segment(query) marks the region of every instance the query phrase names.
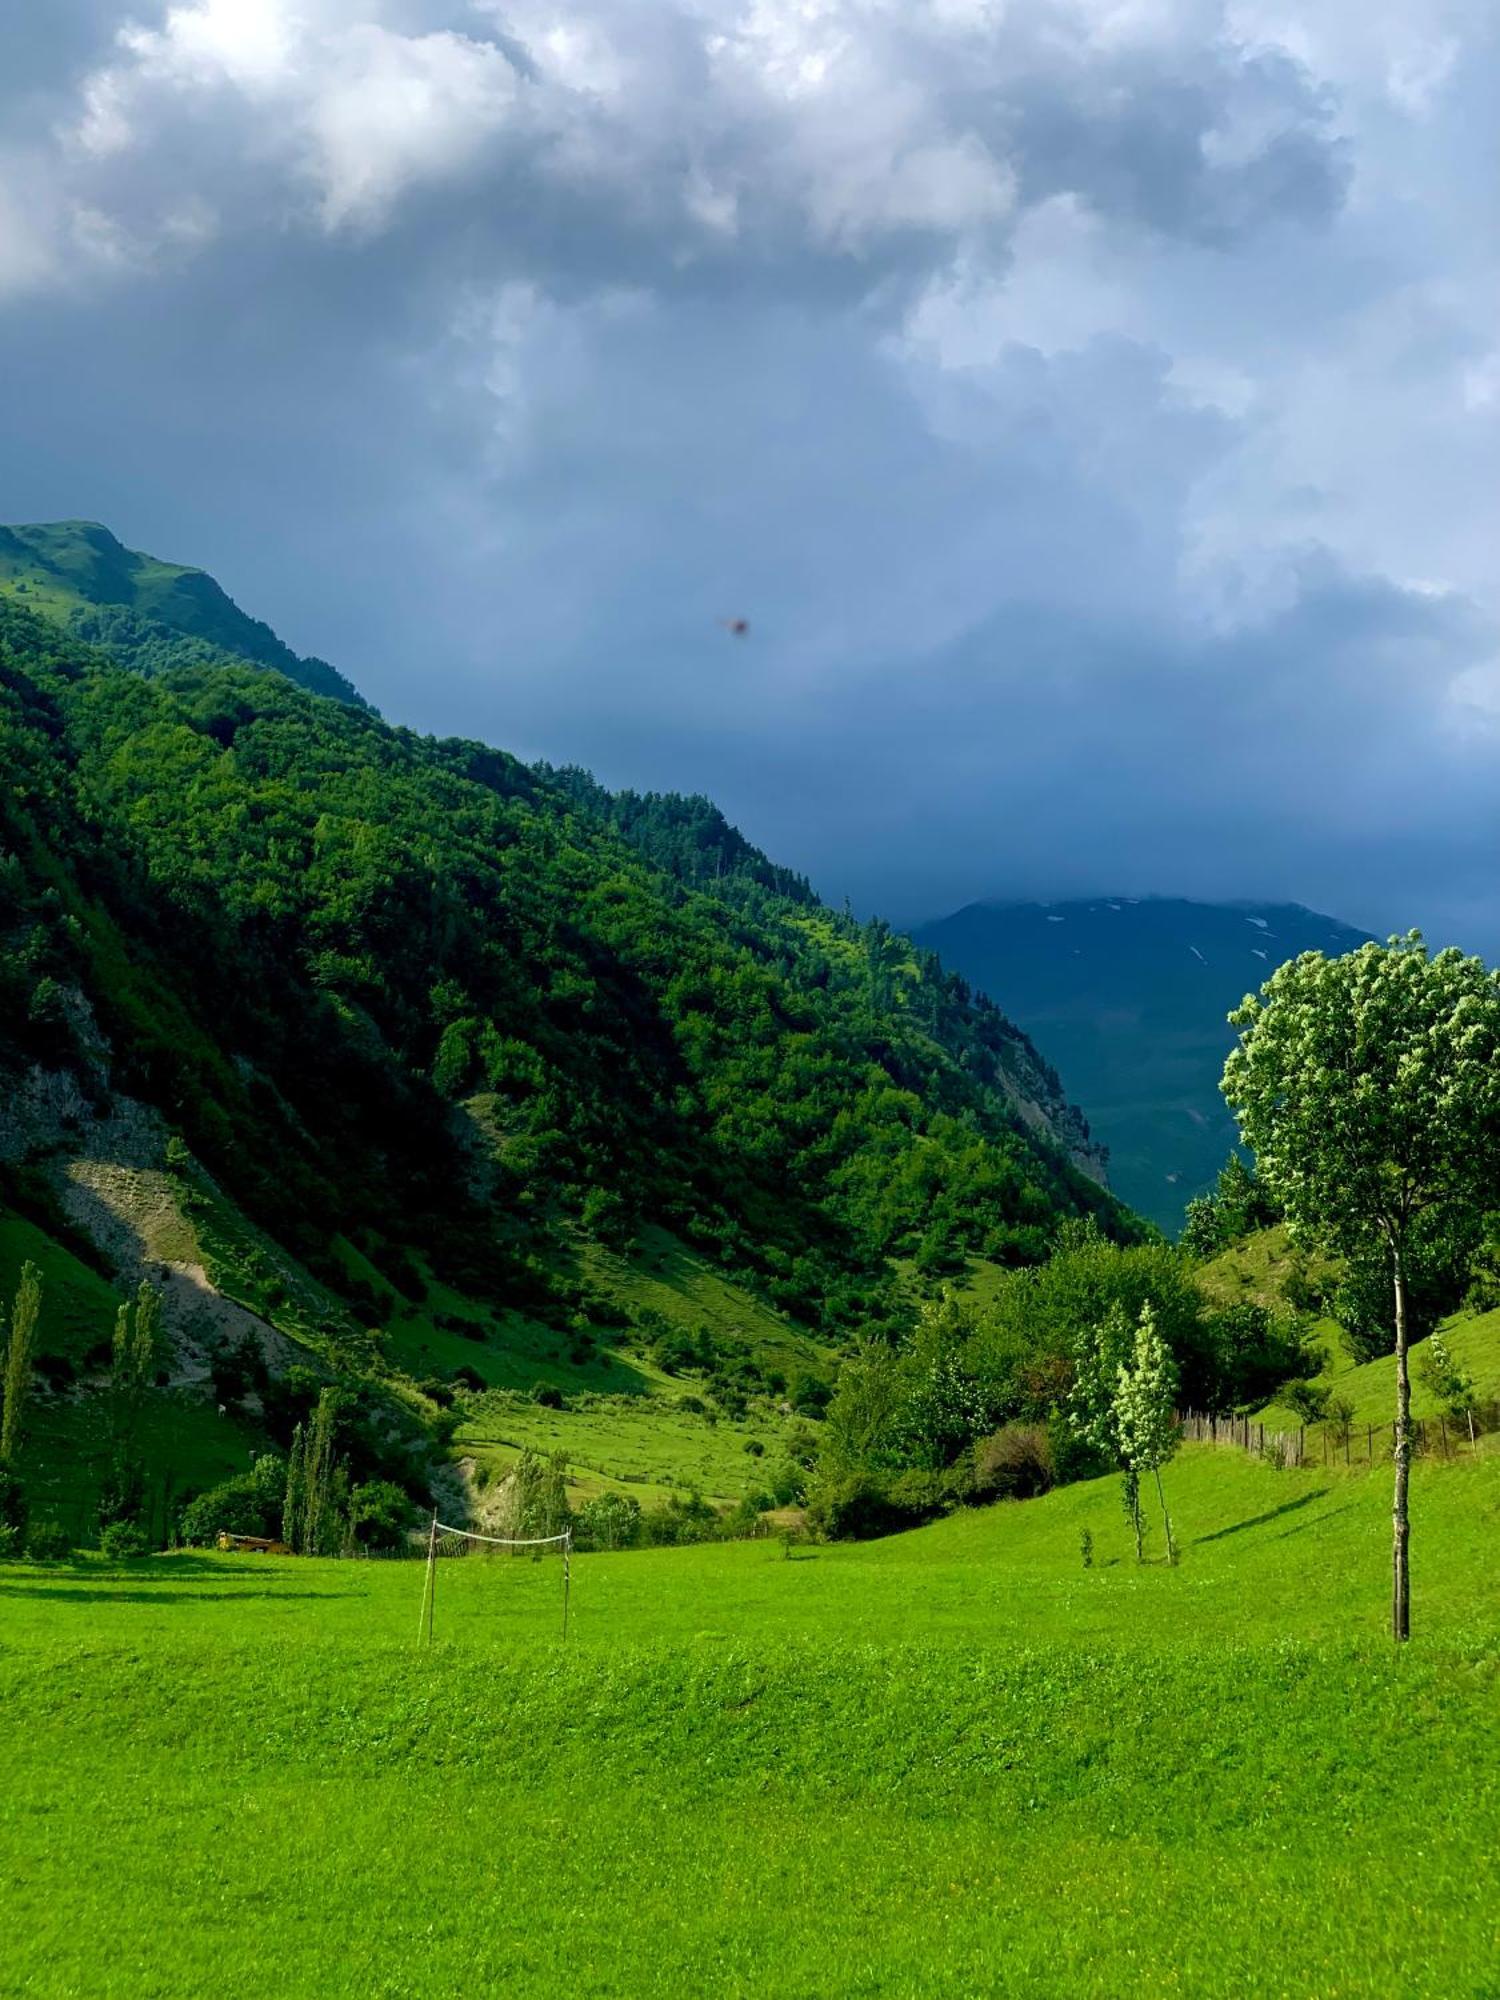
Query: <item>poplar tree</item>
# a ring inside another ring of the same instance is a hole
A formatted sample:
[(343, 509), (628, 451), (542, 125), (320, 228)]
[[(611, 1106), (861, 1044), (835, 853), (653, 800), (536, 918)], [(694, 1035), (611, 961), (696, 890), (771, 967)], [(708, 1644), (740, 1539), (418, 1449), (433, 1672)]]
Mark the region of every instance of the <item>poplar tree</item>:
[(146, 1397), (155, 1373), (163, 1294), (143, 1280), (133, 1300), (119, 1306), (114, 1333), (110, 1388), (112, 1463), (110, 1477), (101, 1496), (100, 1517), (106, 1521), (133, 1519), (140, 1510), (144, 1476), (140, 1443), (140, 1425)]
[(18, 1287), (10, 1317), (8, 1342), (6, 1346), (3, 1385), (3, 1412), (0, 1416), (0, 1465), (12, 1461), (20, 1446), (24, 1411), (31, 1385), (33, 1352), (42, 1296), (40, 1267), (28, 1260), (21, 1267)]
[(1161, 1478), (1161, 1469), (1176, 1453), (1180, 1436), (1175, 1407), (1177, 1369), (1157, 1325), (1153, 1308), (1144, 1305), (1135, 1331), (1131, 1357), (1118, 1367), (1114, 1397), (1113, 1419), (1121, 1456), (1138, 1481), (1145, 1472), (1153, 1476), (1163, 1520), (1169, 1565), (1177, 1561), (1177, 1551)]
[(1242, 1031), (1221, 1083), (1261, 1179), (1283, 1210), (1293, 1234), (1351, 1258), (1379, 1251), (1389, 1272), (1394, 1304), (1396, 1377), (1394, 1439), (1392, 1631), (1398, 1642), (1410, 1636), (1409, 1479), (1411, 1454), (1408, 1283), (1413, 1236), (1418, 1227), (1459, 1226), (1490, 1205), (1500, 1170), (1500, 975), (1454, 949), (1430, 957), (1419, 932), (1331, 960), (1313, 951), (1285, 964), (1228, 1018)]
[(1067, 1405), (1068, 1420), (1076, 1435), (1122, 1472), (1122, 1506), (1133, 1531), (1137, 1563), (1144, 1561), (1144, 1521), (1141, 1513), (1139, 1471), (1124, 1451), (1119, 1421), (1118, 1394), (1120, 1376), (1133, 1354), (1133, 1334), (1124, 1309), (1116, 1304), (1098, 1325), (1083, 1330), (1076, 1340), (1074, 1354), (1074, 1381)]

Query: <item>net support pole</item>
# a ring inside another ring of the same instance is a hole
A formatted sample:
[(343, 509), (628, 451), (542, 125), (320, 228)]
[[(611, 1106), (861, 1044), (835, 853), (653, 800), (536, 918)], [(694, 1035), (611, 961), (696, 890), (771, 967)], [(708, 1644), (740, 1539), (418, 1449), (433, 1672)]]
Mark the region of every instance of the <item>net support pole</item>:
[(568, 1635), (572, 1533), (570, 1529), (565, 1535), (563, 1542), (563, 1587), (562, 1640), (565, 1645)]
[(419, 1644), (424, 1643), (430, 1647), (432, 1640), (437, 1546), (438, 1514), (435, 1507), (432, 1516), (429, 1535), (421, 1616), (419, 1620)]

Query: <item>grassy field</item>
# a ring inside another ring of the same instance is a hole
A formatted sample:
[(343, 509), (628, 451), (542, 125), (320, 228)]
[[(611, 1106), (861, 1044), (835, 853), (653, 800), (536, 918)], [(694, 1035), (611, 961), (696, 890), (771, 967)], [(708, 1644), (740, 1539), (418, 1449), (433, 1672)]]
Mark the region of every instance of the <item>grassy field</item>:
[(1417, 1639), (1397, 1658), (1384, 1638), (1389, 1493), (1383, 1474), (1276, 1471), (1230, 1452), (1189, 1451), (1168, 1474), (1183, 1564), (1134, 1566), (1113, 1481), (969, 1514), (878, 1544), (797, 1550), (756, 1543), (576, 1559), (566, 1649), (556, 1562), (469, 1559), (440, 1566), (433, 1651), (415, 1646), (421, 1567), (177, 1556), (129, 1566), (0, 1571), (0, 1671), (9, 1737), (0, 1848), (9, 1929), (0, 1991), (37, 1994), (1121, 1995), (1492, 1994), (1500, 1990), (1500, 1623), (1500, 1457), (1417, 1468), (1413, 1544)]

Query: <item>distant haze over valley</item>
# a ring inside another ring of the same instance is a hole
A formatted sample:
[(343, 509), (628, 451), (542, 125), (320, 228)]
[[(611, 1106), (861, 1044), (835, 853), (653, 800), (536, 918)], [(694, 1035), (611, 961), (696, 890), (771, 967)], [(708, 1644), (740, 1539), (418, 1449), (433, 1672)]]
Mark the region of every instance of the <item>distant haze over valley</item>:
[(1095, 1137), (1109, 1148), (1111, 1186), (1133, 1208), (1175, 1233), (1187, 1199), (1207, 1187), (1235, 1141), (1235, 1128), (1217, 1086), (1234, 1034), (1225, 1017), (1246, 992), (1257, 989), (1279, 963), (1311, 949), (1336, 955), (1357, 947), (1370, 934), (1295, 904), (1198, 902), (1179, 899), (1103, 897), (1078, 901), (978, 903), (915, 929), (916, 938), (1004, 1007), (1059, 1070), (1067, 1096), (1082, 1107)]

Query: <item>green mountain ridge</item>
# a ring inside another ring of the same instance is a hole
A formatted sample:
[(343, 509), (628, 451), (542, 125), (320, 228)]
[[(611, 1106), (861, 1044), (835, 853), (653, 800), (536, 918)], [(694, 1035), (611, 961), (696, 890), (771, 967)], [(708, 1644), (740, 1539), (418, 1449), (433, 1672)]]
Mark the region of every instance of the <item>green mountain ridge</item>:
[(1366, 941), (1368, 933), (1296, 904), (1248, 903), (1212, 904), (1172, 898), (1099, 897), (1074, 901), (979, 903), (914, 929), (913, 936), (986, 993), (1003, 994), (1008, 1014), (1045, 1047), (1108, 1153), (1112, 1184), (1136, 1210), (1175, 1234), (1188, 1199), (1205, 1191), (1237, 1140), (1236, 1127), (1218, 1092), (1219, 1077), (1235, 1036), (1225, 1017), (1247, 992), (1258, 989), (1279, 963), (1309, 949), (1341, 954)]
[(350, 682), (325, 661), (297, 655), (264, 623), (245, 614), (206, 571), (169, 563), (127, 548), (106, 528), (94, 522), (71, 521), (0, 527), (0, 591), (107, 650), (122, 663), (147, 672), (171, 666), (237, 661), (274, 669), (304, 688), (358, 706), (367, 706)]
[[(57, 1312), (39, 1435), (89, 1461), (103, 1453), (96, 1394), (108, 1299), (147, 1275), (168, 1293), (158, 1462), (182, 1489), (237, 1463), (291, 1419), (281, 1379), (343, 1382), (364, 1402), (368, 1469), (439, 1478), (455, 1379), (503, 1396), (541, 1379), (573, 1393), (657, 1399), (677, 1444), (594, 1423), (586, 1479), (677, 1480), (691, 1463), (732, 1497), (786, 1423), (780, 1383), (830, 1373), (831, 1351), (858, 1329), (898, 1326), (946, 1273), (1043, 1259), (1063, 1218), (1090, 1215), (1126, 1241), (1142, 1227), (1103, 1187), (1096, 1148), (1049, 1067), (1014, 1024), (908, 939), (832, 911), (740, 837), (705, 800), (605, 794), (581, 773), (535, 771), (482, 744), (425, 739), (258, 666), (190, 653), (150, 663), (82, 642), (70, 620), (32, 615), (25, 591), (0, 600), (0, 1291), (29, 1254), (51, 1271)], [(480, 1415), (463, 1432), (478, 1473), (536, 1430)], [(225, 1387), (225, 1351), (250, 1345), (271, 1387)], [(710, 1384), (722, 1424), (712, 1449), (686, 1449), (681, 1426), (713, 1426), (692, 1386)]]

